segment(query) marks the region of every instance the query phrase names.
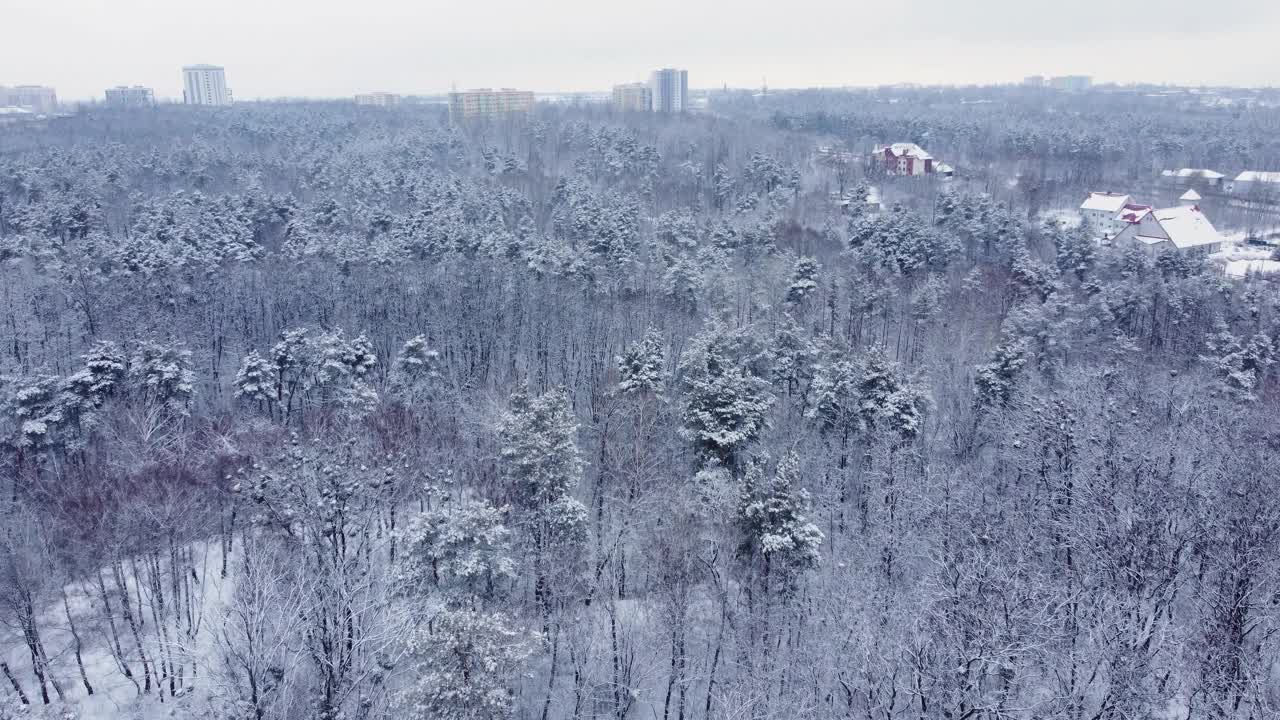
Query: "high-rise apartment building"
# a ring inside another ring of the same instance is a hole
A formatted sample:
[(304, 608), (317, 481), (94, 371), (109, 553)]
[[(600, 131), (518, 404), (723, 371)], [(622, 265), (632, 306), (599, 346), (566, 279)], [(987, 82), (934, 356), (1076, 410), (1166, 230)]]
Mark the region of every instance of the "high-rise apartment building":
[(449, 97), (449, 114), (451, 121), (456, 122), (474, 118), (503, 116), (528, 113), (534, 109), (535, 97), (533, 92), (505, 88), (498, 90), (484, 88), (458, 92), (450, 92)]
[(1077, 92), (1089, 90), (1092, 84), (1092, 77), (1084, 75), (1069, 75), (1067, 76), (1057, 76), (1050, 78), (1047, 82), (1048, 86), (1053, 89)]
[(385, 107), (390, 107), (399, 104), (400, 100), (400, 95), (387, 92), (371, 92), (373, 93), (357, 94), (354, 98), (357, 105)]
[(232, 92), (226, 85), (224, 68), (217, 66), (201, 64), (183, 67), (184, 83), (183, 97), (185, 103), (191, 105), (228, 105), (232, 103)]
[(686, 70), (666, 68), (652, 72), (650, 79), (650, 87), (652, 98), (652, 108), (654, 112), (667, 113), (682, 113), (688, 108), (687, 98), (688, 90), (688, 74)]
[(621, 112), (646, 112), (651, 110), (653, 97), (650, 87), (642, 83), (627, 83), (613, 86), (612, 95), (612, 105), (615, 110)]
[(57, 107), (56, 94), (54, 88), (34, 85), (23, 85), (19, 86), (7, 87), (0, 86), (0, 107), (16, 107), (25, 109), (36, 113), (47, 114), (53, 113)]
[(146, 107), (154, 104), (154, 94), (152, 89), (144, 86), (119, 86), (105, 90), (105, 101), (107, 105), (115, 107)]

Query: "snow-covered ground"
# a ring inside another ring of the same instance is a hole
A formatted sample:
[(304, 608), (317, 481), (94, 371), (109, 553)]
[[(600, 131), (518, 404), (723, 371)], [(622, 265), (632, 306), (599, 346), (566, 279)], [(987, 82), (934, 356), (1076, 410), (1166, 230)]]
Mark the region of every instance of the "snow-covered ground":
[(1265, 275), (1280, 272), (1280, 261), (1265, 259), (1257, 259), (1249, 260), (1242, 259), (1238, 260), (1231, 260), (1226, 262), (1224, 272), (1226, 276), (1235, 279), (1243, 279), (1250, 276)]
[(1041, 213), (1042, 221), (1055, 223), (1069, 229), (1073, 229), (1079, 227), (1082, 223), (1082, 217), (1077, 209), (1069, 208), (1060, 208), (1058, 209), (1048, 210)]
[(1221, 233), (1226, 239), (1222, 250), (1209, 256), (1210, 261), (1223, 265), (1224, 276), (1234, 279), (1243, 279), (1247, 277), (1280, 272), (1280, 261), (1272, 260), (1275, 248), (1247, 243), (1247, 232), (1242, 230)]
[[(48, 717), (73, 717), (79, 720), (146, 720), (175, 717), (177, 709), (207, 702), (209, 691), (201, 686), (204, 680), (214, 676), (214, 640), (217, 629), (209, 625), (221, 616), (231, 597), (232, 581), (219, 577), (220, 551), (217, 543), (198, 543), (192, 547), (196, 578), (192, 586), (192, 608), (199, 620), (192, 637), (171, 638), (170, 653), (183, 657), (188, 671), (177, 697), (169, 696), (167, 682), (163, 702), (155, 688), (145, 695), (122, 673), (109, 648), (111, 642), (98, 591), (89, 580), (66, 585), (67, 605), (82, 643), (82, 657), (93, 695), (87, 693), (75, 657), (75, 643), (61, 595), (55, 590), (44, 598), (47, 602), (39, 618), (39, 628), (50, 662), (50, 674), (61, 689), (66, 702), (59, 702), (53, 685), (47, 686), (52, 705), (44, 705), (27, 646), (18, 628), (0, 624), (0, 655), (31, 702), (33, 710), (51, 712)], [(140, 629), (143, 647), (151, 664), (163, 655), (156, 637), (148, 586), (137, 587), (131, 574), (126, 575), (134, 613), (146, 623)], [(122, 648), (136, 679), (141, 682), (141, 665), (131, 633), (120, 615), (121, 607), (108, 570), (103, 569)], [(0, 695), (13, 692), (9, 679), (0, 676), (3, 686)]]

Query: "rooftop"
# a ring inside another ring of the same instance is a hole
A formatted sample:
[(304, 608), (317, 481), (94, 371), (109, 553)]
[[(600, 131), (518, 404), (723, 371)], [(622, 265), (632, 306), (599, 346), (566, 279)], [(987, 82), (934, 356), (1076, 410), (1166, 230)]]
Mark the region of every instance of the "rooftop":
[(1183, 168), (1176, 171), (1165, 171), (1161, 174), (1168, 176), (1175, 176), (1179, 178), (1199, 178), (1207, 180), (1218, 180), (1225, 177), (1223, 174), (1209, 169)]
[(887, 149), (896, 157), (900, 157), (907, 156), (922, 160), (932, 159), (932, 156), (918, 145), (913, 143), (895, 143), (888, 146), (879, 146), (876, 152), (882, 152)]
[(1276, 183), (1280, 182), (1280, 171), (1243, 171), (1235, 179), (1236, 182), (1269, 182)]
[[(1224, 239), (1217, 231), (1196, 205), (1156, 210), (1154, 214), (1157, 221), (1169, 236), (1169, 240), (1179, 249), (1222, 243)], [(1145, 240), (1141, 235), (1138, 240)]]
[(1089, 210), (1113, 213), (1119, 213), (1130, 201), (1130, 196), (1126, 194), (1106, 192), (1091, 192), (1089, 196), (1080, 207), (1081, 210)]
[(1150, 206), (1131, 203), (1127, 203), (1119, 212), (1116, 219), (1126, 222), (1133, 223), (1140, 222), (1142, 218), (1149, 214), (1154, 209)]

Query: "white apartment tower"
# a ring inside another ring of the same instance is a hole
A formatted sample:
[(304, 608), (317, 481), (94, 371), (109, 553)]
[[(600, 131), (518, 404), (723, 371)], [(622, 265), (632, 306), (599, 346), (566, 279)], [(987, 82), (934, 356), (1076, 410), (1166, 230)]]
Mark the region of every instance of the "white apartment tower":
[(229, 105), (232, 101), (231, 91), (226, 85), (224, 68), (211, 65), (192, 65), (183, 68), (184, 82), (184, 102), (189, 105)]
[(686, 70), (669, 68), (653, 71), (650, 77), (651, 102), (653, 111), (663, 113), (681, 113), (687, 109), (688, 79), (688, 74)]

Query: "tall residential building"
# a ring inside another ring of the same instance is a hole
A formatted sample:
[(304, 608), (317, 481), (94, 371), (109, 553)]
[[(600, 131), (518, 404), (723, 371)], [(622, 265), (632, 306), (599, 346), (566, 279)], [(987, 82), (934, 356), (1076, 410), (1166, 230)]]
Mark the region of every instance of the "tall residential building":
[(119, 86), (105, 90), (105, 100), (107, 105), (115, 107), (146, 107), (154, 104), (154, 94), (152, 89), (144, 86)]
[(232, 103), (232, 92), (226, 85), (224, 67), (202, 64), (183, 67), (184, 83), (183, 97), (185, 103), (191, 105), (228, 105)]
[(53, 113), (57, 107), (56, 94), (54, 88), (34, 85), (21, 85), (23, 86), (6, 87), (0, 86), (0, 107), (16, 107), (26, 109), (36, 113), (47, 114)]
[(650, 88), (645, 83), (627, 83), (613, 86), (612, 103), (614, 110), (621, 112), (646, 112), (651, 110), (653, 106), (652, 101), (653, 96)]
[(651, 101), (653, 111), (663, 113), (682, 113), (688, 108), (687, 98), (688, 92), (688, 74), (686, 70), (667, 68), (652, 72), (650, 79)]
[(1092, 84), (1092, 77), (1084, 75), (1070, 75), (1068, 76), (1057, 76), (1053, 77), (1048, 80), (1048, 86), (1053, 89), (1076, 92), (1088, 90)]
[(360, 94), (355, 95), (354, 100), (357, 105), (361, 105), (385, 107), (390, 107), (399, 104), (400, 100), (400, 95), (387, 92), (374, 92), (370, 93)]
[(532, 111), (535, 103), (535, 97), (533, 91), (523, 91), (507, 88), (497, 90), (483, 88), (459, 92), (450, 92), (449, 97), (449, 114), (451, 121), (458, 122), (469, 119), (484, 117), (494, 117), (527, 113)]

